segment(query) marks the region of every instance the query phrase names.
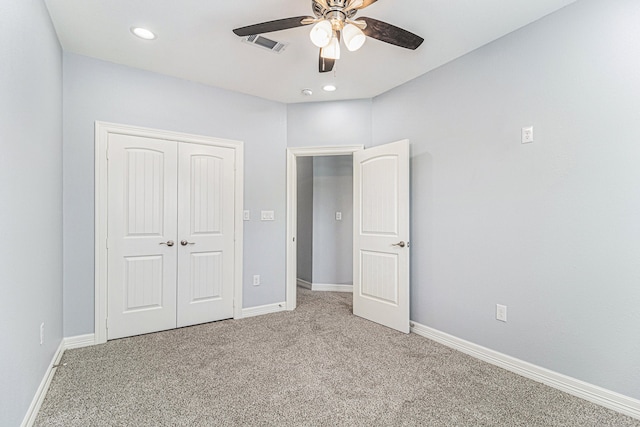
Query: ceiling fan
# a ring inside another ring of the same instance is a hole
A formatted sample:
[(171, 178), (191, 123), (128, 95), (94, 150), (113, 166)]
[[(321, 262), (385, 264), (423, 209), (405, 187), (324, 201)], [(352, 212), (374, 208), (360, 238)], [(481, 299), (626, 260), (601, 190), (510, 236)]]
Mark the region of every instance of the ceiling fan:
[(358, 11), (376, 2), (378, 0), (312, 0), (312, 9), (315, 16), (300, 16), (270, 21), (238, 28), (233, 30), (236, 35), (243, 37), (315, 24), (312, 28), (310, 34), (311, 41), (320, 48), (319, 65), (319, 72), (328, 72), (332, 70), (336, 60), (340, 58), (340, 44), (341, 38), (348, 50), (354, 51), (363, 46), (367, 36), (390, 44), (413, 50), (417, 49), (425, 39), (408, 31), (385, 22), (366, 17), (354, 18)]

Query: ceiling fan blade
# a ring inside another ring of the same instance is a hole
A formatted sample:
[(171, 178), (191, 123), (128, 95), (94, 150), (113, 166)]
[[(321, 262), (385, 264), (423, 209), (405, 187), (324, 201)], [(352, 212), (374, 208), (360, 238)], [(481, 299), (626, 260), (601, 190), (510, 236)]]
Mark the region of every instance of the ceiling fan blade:
[(329, 9), (329, 4), (328, 6), (327, 0), (315, 0), (315, 4), (316, 3), (320, 4), (323, 8), (328, 9)]
[(299, 16), (260, 23), (239, 28), (232, 30), (235, 34), (242, 37), (245, 36), (261, 34), (266, 33), (309, 25), (311, 20), (315, 20), (315, 17), (303, 16)]
[(415, 50), (421, 45), (424, 40), (423, 38), (403, 29), (382, 21), (366, 17), (360, 17), (359, 21), (365, 21), (367, 25), (363, 32), (368, 36), (381, 41), (408, 49)]
[(322, 57), (322, 51), (320, 48), (319, 63), (319, 72), (322, 73), (329, 72), (333, 70), (335, 63), (336, 60)]

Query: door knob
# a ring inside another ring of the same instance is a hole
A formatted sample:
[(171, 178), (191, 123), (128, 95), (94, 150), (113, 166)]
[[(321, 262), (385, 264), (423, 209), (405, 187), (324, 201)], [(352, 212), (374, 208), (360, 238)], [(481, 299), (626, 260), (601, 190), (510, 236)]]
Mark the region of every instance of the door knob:
[(158, 243), (161, 245), (166, 245), (170, 247), (174, 245), (174, 241), (170, 240), (166, 242), (164, 242)]
[(394, 246), (399, 246), (400, 248), (404, 248), (406, 245), (404, 241), (400, 241), (399, 243), (393, 244), (391, 245)]
[(196, 243), (192, 242), (188, 242), (187, 240), (183, 240), (180, 242), (182, 246), (193, 245)]

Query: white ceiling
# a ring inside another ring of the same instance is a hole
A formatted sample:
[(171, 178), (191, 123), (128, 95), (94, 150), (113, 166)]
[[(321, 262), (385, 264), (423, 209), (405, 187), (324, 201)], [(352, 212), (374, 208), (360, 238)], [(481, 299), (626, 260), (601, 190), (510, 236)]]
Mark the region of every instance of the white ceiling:
[[(258, 0), (252, 1), (186, 0), (45, 0), (63, 48), (67, 51), (286, 103), (307, 102), (374, 97), (576, 1), (572, 0), (380, 0), (356, 14), (388, 22), (422, 36), (426, 40), (416, 51), (406, 50), (370, 38), (358, 52), (348, 52), (345, 48), (332, 73), (318, 74), (318, 50), (308, 38), (310, 26), (265, 34), (269, 38), (289, 44), (286, 50), (278, 54), (244, 43), (232, 33), (232, 29), (271, 20), (311, 14), (311, 0)], [(155, 41), (143, 41), (129, 33), (132, 26), (146, 27), (159, 35)], [(339, 89), (327, 94), (320, 89), (325, 83), (334, 83)], [(302, 88), (310, 88), (315, 93), (310, 98), (301, 94)]]

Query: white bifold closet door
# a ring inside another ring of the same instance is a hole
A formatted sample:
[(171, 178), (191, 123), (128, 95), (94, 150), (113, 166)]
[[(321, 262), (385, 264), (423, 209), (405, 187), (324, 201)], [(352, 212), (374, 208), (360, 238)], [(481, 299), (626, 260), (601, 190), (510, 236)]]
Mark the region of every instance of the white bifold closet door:
[(228, 148), (163, 140), (144, 137), (112, 134), (109, 139), (108, 156), (108, 185), (109, 189), (108, 212), (108, 340), (229, 318), (233, 317), (234, 215), (234, 153)]

